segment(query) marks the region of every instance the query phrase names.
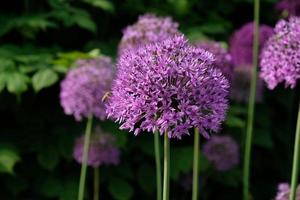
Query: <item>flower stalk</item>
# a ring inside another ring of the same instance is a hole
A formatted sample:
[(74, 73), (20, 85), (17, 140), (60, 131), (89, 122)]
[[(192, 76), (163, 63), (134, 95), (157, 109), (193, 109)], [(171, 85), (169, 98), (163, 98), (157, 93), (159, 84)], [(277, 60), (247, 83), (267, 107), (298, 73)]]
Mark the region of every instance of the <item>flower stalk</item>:
[(291, 181), (291, 190), (289, 200), (296, 200), (296, 193), (298, 181), (299, 168), (299, 164), (300, 146), (300, 103), (299, 101), (298, 115), (296, 131), (294, 148), (293, 165)]
[(82, 163), (81, 168), (80, 180), (79, 187), (78, 196), (78, 200), (83, 200), (84, 198), (84, 193), (86, 176), (87, 166), (88, 156), (90, 141), (91, 132), (92, 128), (93, 116), (90, 114), (89, 118), (88, 116), (87, 124), (85, 132), (84, 147)]
[(161, 200), (162, 196), (162, 191), (161, 186), (162, 188), (161, 179), (161, 166), (160, 147), (159, 136), (160, 136), (158, 131), (157, 130), (154, 134), (154, 147), (155, 153), (156, 171), (156, 178), (157, 196), (157, 200)]
[(100, 184), (99, 169), (100, 171), (99, 167), (95, 167), (94, 170), (94, 197), (93, 195), (94, 199), (95, 200), (99, 200), (99, 196)]
[(196, 128), (194, 128), (194, 150), (193, 167), (193, 185), (192, 196), (192, 200), (197, 200), (198, 198), (198, 181), (199, 161), (199, 140), (200, 142), (199, 130)]
[(169, 141), (168, 134), (167, 131), (164, 135), (164, 170), (163, 187), (163, 200), (169, 200), (169, 172), (170, 164), (169, 166), (170, 158), (170, 146)]
[(254, 120), (255, 102), (256, 94), (257, 72), (258, 61), (259, 47), (259, 16), (260, 4), (260, 0), (255, 0), (254, 3), (254, 26), (253, 49), (253, 64), (251, 81), (250, 92), (248, 107), (247, 127), (245, 141), (244, 161), (243, 174), (243, 200), (249, 200), (250, 198), (250, 168), (251, 152), (253, 133)]

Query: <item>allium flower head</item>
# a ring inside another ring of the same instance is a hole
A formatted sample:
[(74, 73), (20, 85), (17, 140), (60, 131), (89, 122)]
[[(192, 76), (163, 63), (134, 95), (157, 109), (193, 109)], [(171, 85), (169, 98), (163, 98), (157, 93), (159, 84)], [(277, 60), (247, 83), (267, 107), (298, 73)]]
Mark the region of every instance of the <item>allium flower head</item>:
[(225, 76), (229, 80), (231, 80), (231, 78), (233, 70), (232, 60), (231, 56), (227, 51), (226, 49), (221, 46), (221, 43), (212, 41), (201, 41), (196, 43), (195, 42), (195, 46), (199, 48), (201, 48), (207, 51), (212, 53), (215, 57), (215, 61), (214, 66), (220, 69)]
[(209, 139), (203, 147), (203, 152), (207, 159), (211, 161), (214, 165), (217, 170), (221, 171), (225, 171), (231, 169), (236, 166), (239, 162), (239, 148), (237, 144), (231, 137), (227, 136), (212, 136), (210, 140)]
[(300, 1), (298, 0), (282, 0), (276, 4), (276, 9), (280, 11), (286, 11), (289, 16), (299, 16), (300, 14)]
[[(241, 27), (241, 28), (234, 33), (230, 40), (230, 53), (232, 57), (233, 63), (235, 67), (242, 66), (247, 66), (251, 67), (252, 66), (253, 52), (252, 54), (253, 42), (253, 37), (254, 23), (250, 22)], [(273, 33), (273, 29), (270, 27), (266, 25), (261, 25), (259, 29), (259, 44), (261, 48), (267, 40)]]
[[(281, 183), (278, 185), (278, 189), (277, 194), (275, 200), (289, 200), (290, 190), (289, 184), (287, 183)], [(296, 200), (300, 200), (300, 186), (297, 187), (296, 196)]]
[[(94, 134), (91, 137), (88, 156), (88, 160), (87, 164), (93, 167), (97, 167), (101, 165), (118, 165), (120, 161), (120, 152), (116, 146), (115, 144), (116, 138), (111, 134), (101, 132), (103, 131), (98, 127), (97, 127)], [(73, 151), (73, 156), (75, 160), (79, 163), (82, 163), (83, 152), (84, 144), (84, 135), (82, 136), (76, 140), (75, 145)]]
[(291, 17), (288, 21), (280, 20), (277, 24), (275, 28), (275, 33), (268, 41), (262, 50), (260, 63), (261, 69), (260, 77), (266, 82), (269, 89), (274, 89), (279, 83), (284, 82), (286, 87), (295, 88), (297, 81), (300, 77), (300, 17)]
[(101, 57), (101, 58), (85, 60), (79, 60), (75, 63), (76, 67), (70, 70), (61, 84), (60, 101), (65, 113), (68, 115), (73, 115), (76, 120), (80, 120), (85, 117), (87, 117), (91, 114), (101, 119), (106, 119), (105, 107), (101, 99), (106, 92), (110, 90), (111, 84), (113, 77), (113, 68), (112, 63), (110, 58), (106, 57)]
[(107, 110), (108, 116), (121, 123), (121, 129), (128, 129), (136, 134), (142, 131), (153, 131), (158, 130), (162, 134), (167, 132), (169, 137), (174, 137), (181, 138), (182, 135), (187, 134), (190, 128), (197, 127), (204, 136), (208, 136), (207, 131), (218, 131), (221, 123), (224, 119), (228, 104), (227, 97), (229, 85), (227, 79), (224, 77), (219, 69), (212, 67), (214, 59), (212, 54), (202, 49), (193, 47), (189, 45), (187, 40), (182, 36), (177, 36), (160, 43), (156, 43), (147, 45), (135, 51), (128, 51), (122, 55), (118, 62), (118, 73), (112, 88), (112, 93), (107, 106)]
[(125, 28), (123, 31), (123, 36), (119, 45), (119, 55), (121, 55), (124, 50), (129, 50), (134, 49), (149, 43), (157, 42), (161, 42), (165, 40), (170, 37), (173, 37), (180, 34), (178, 30), (178, 23), (174, 22), (171, 17), (159, 17), (153, 14), (146, 14), (139, 17), (138, 21), (134, 24)]

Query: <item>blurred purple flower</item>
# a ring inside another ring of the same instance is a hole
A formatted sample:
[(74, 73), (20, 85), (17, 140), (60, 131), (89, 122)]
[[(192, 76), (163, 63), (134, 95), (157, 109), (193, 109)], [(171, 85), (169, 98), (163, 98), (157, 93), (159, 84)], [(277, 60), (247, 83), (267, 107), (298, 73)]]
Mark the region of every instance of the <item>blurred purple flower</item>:
[(130, 50), (135, 49), (143, 45), (150, 43), (157, 42), (161, 42), (165, 40), (170, 37), (173, 37), (180, 34), (178, 30), (178, 23), (174, 22), (171, 17), (158, 17), (153, 14), (146, 14), (139, 17), (138, 21), (134, 24), (125, 28), (123, 31), (123, 36), (119, 45), (118, 55), (120, 56), (124, 50)]
[[(281, 183), (278, 185), (278, 189), (277, 194), (275, 200), (289, 200), (290, 190), (289, 184), (287, 183)], [(297, 189), (296, 200), (300, 200), (300, 187), (299, 185)]]
[[(235, 68), (231, 82), (230, 94), (230, 98), (233, 99), (238, 102), (248, 102), (249, 98), (251, 79), (251, 75), (252, 71), (251, 67), (240, 66)], [(257, 79), (256, 96), (256, 101), (260, 103), (263, 99), (264, 93), (264, 87), (263, 80), (259, 79)]]
[[(241, 102), (247, 102), (249, 98), (251, 78), (252, 67), (253, 67), (252, 63), (252, 59), (253, 52), (252, 54), (253, 42), (253, 34), (254, 26), (253, 22), (251, 22), (246, 24), (236, 31), (231, 38), (230, 43), (230, 52), (233, 60), (234, 68), (233, 76), (232, 80), (230, 97), (235, 100)], [(259, 33), (259, 44), (261, 48), (273, 33), (273, 29), (266, 25), (261, 25)], [(257, 79), (256, 97), (256, 101), (262, 101), (264, 88), (263, 81), (259, 79)]]
[[(230, 40), (230, 50), (229, 50), (232, 57), (233, 63), (235, 67), (243, 66), (247, 66), (251, 67), (252, 66), (253, 52), (252, 54), (253, 42), (253, 38), (254, 24), (253, 22), (249, 22), (241, 27), (241, 28), (234, 33)], [(273, 28), (266, 25), (262, 25), (260, 26), (259, 35), (259, 43), (260, 47), (262, 47), (269, 37), (273, 34)]]
[(228, 104), (227, 96), (229, 85), (227, 80), (222, 74), (220, 70), (212, 67), (214, 59), (212, 54), (202, 49), (193, 47), (189, 45), (187, 40), (182, 36), (178, 36), (160, 43), (150, 44), (138, 49), (137, 51), (128, 51), (121, 56), (118, 63), (118, 72), (112, 88), (112, 93), (107, 106), (107, 115), (122, 124), (120, 129), (128, 129), (136, 135), (141, 131), (153, 131), (158, 130), (162, 134), (166, 132), (170, 138), (181, 138), (182, 135), (189, 134), (189, 128), (197, 127), (204, 136), (208, 137), (207, 131), (219, 131), (221, 122), (224, 120)]
[(201, 42), (196, 42), (195, 45), (197, 48), (201, 48), (207, 51), (212, 53), (215, 57), (215, 59), (214, 66), (220, 69), (225, 76), (230, 82), (231, 80), (231, 79), (233, 71), (232, 59), (230, 54), (228, 53), (226, 49), (221, 46), (221, 43), (213, 41), (199, 41)]
[(227, 136), (212, 136), (210, 140), (207, 141), (203, 147), (203, 153), (207, 158), (209, 160), (213, 163), (216, 169), (220, 171), (224, 171), (229, 170), (238, 165), (239, 161), (239, 149), (238, 145), (231, 137)]
[[(95, 132), (91, 137), (91, 139), (89, 148), (88, 161), (88, 166), (97, 167), (101, 165), (118, 165), (120, 161), (120, 152), (116, 146), (115, 147), (116, 138), (112, 135), (107, 133), (103, 133), (101, 129), (98, 127), (96, 127)], [(73, 152), (73, 156), (75, 160), (79, 163), (82, 163), (83, 150), (84, 146), (84, 136), (82, 136), (76, 140)]]
[(106, 92), (110, 90), (111, 85), (113, 77), (113, 67), (110, 57), (103, 57), (95, 59), (82, 60), (78, 60), (75, 64), (76, 67), (70, 70), (61, 84), (60, 99), (61, 106), (63, 107), (65, 114), (74, 116), (76, 120), (80, 121), (83, 117), (87, 117), (91, 114), (101, 119), (106, 119), (105, 107), (102, 101), (102, 98)]
[(298, 0), (282, 0), (276, 4), (276, 9), (280, 11), (286, 11), (289, 17), (290, 16), (299, 16), (300, 14), (300, 1)]
[(288, 21), (280, 20), (277, 24), (275, 28), (275, 33), (268, 41), (264, 47), (261, 54), (261, 62), (260, 60), (261, 70), (260, 77), (264, 79), (267, 84), (268, 88), (272, 90), (281, 82), (285, 82), (285, 86), (293, 88), (295, 87), (300, 77), (300, 17), (291, 17)]

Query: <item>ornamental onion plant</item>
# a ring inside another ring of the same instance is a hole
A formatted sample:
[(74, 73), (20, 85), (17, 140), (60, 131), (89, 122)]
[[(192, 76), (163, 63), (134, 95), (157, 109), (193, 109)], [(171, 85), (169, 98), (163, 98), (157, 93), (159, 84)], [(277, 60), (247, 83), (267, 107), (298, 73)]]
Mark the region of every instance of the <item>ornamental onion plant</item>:
[[(276, 25), (275, 29), (275, 33), (268, 41), (264, 47), (261, 54), (261, 59), (260, 63), (261, 67), (260, 77), (263, 78), (266, 83), (268, 88), (272, 91), (279, 83), (284, 83), (286, 87), (295, 88), (300, 78), (300, 17), (291, 17), (287, 20), (280, 20)], [(300, 102), (299, 102), (297, 126), (296, 127), (295, 142), (294, 149), (293, 166), (291, 178), (291, 188), (289, 200), (296, 200), (296, 190), (298, 183), (299, 165), (300, 143)]]
[[(178, 23), (174, 22), (171, 17), (159, 17), (153, 14), (148, 13), (140, 16), (138, 20), (135, 24), (127, 26), (123, 31), (123, 35), (118, 48), (118, 55), (119, 57), (126, 51), (134, 50), (147, 44), (155, 43), (164, 41), (168, 38), (173, 37), (180, 34), (178, 27)], [(161, 200), (162, 196), (161, 191), (162, 180), (161, 179), (161, 163), (160, 148), (159, 133), (155, 131), (154, 136), (154, 146), (156, 169), (156, 176), (157, 196), (157, 200)]]
[(93, 119), (94, 116), (102, 120), (106, 119), (105, 106), (102, 100), (102, 98), (106, 92), (110, 90), (111, 85), (114, 73), (113, 72), (113, 66), (110, 58), (103, 56), (99, 58), (83, 60), (79, 60), (75, 63), (75, 67), (70, 70), (61, 84), (60, 99), (61, 106), (63, 107), (65, 114), (74, 116), (77, 121), (81, 121), (84, 117), (88, 119), (86, 128), (83, 149), (83, 153), (81, 170), (78, 196), (78, 200), (83, 200), (87, 167), (89, 153), (89, 148)]
[(209, 137), (208, 131), (219, 132), (221, 123), (224, 119), (228, 106), (228, 102), (227, 98), (229, 86), (228, 81), (219, 69), (213, 67), (214, 60), (214, 56), (210, 53), (202, 49), (191, 46), (183, 36), (177, 36), (158, 43), (152, 43), (132, 51), (125, 51), (118, 60), (117, 67), (118, 71), (112, 87), (112, 93), (108, 101), (107, 108), (108, 117), (112, 118), (121, 124), (120, 129), (127, 129), (137, 135), (144, 131), (155, 133), (157, 131), (164, 136), (164, 168), (163, 191), (163, 200), (169, 200), (169, 139), (180, 139), (184, 136), (189, 134), (189, 129), (196, 128), (205, 137)]

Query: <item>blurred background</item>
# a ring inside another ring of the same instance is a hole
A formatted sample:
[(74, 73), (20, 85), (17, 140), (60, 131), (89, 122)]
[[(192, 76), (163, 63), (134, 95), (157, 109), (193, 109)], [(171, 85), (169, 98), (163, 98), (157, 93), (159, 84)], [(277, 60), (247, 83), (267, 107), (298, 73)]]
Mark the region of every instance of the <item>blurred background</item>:
[[(139, 15), (150, 12), (163, 16), (170, 16), (181, 25), (179, 29), (192, 41), (204, 38), (210, 38), (222, 42), (226, 47), (234, 31), (253, 19), (253, 2), (249, 0), (128, 0), (9, 0), (1, 3), (0, 10), (0, 186), (0, 200), (75, 200), (77, 195), (80, 167), (71, 156), (75, 139), (84, 132), (85, 121), (78, 123), (71, 117), (64, 114), (59, 102), (60, 82), (75, 60), (82, 58), (91, 58), (100, 54), (116, 57), (117, 47), (122, 35), (122, 29), (136, 21)], [(297, 100), (299, 96), (299, 88), (292, 91), (281, 86), (272, 92), (265, 90), (264, 100), (257, 104), (252, 165), (252, 195), (254, 200), (265, 200), (275, 197), (277, 183), (289, 181), (292, 160), (293, 138), (296, 121)], [(97, 122), (104, 130), (116, 135), (118, 146), (121, 150), (121, 163), (117, 166), (101, 167), (101, 199), (112, 199), (121, 200), (138, 199), (151, 200), (155, 199), (155, 167), (153, 151), (153, 135), (149, 133), (134, 136), (118, 129), (118, 125), (111, 121)], [(205, 157), (201, 154), (200, 169), (200, 199), (219, 199), (226, 200), (241, 199), (241, 161), (238, 167), (225, 172), (218, 172)], [(193, 149), (193, 137), (185, 137), (181, 140), (171, 140), (171, 200), (191, 199), (191, 176)], [(231, 135), (238, 142), (242, 153), (247, 111), (246, 103), (232, 102), (228, 115), (221, 134)], [(261, 0), (261, 22), (273, 27), (282, 14), (274, 8), (278, 0)], [(92, 188), (92, 174), (89, 172), (87, 188), (90, 193)]]

